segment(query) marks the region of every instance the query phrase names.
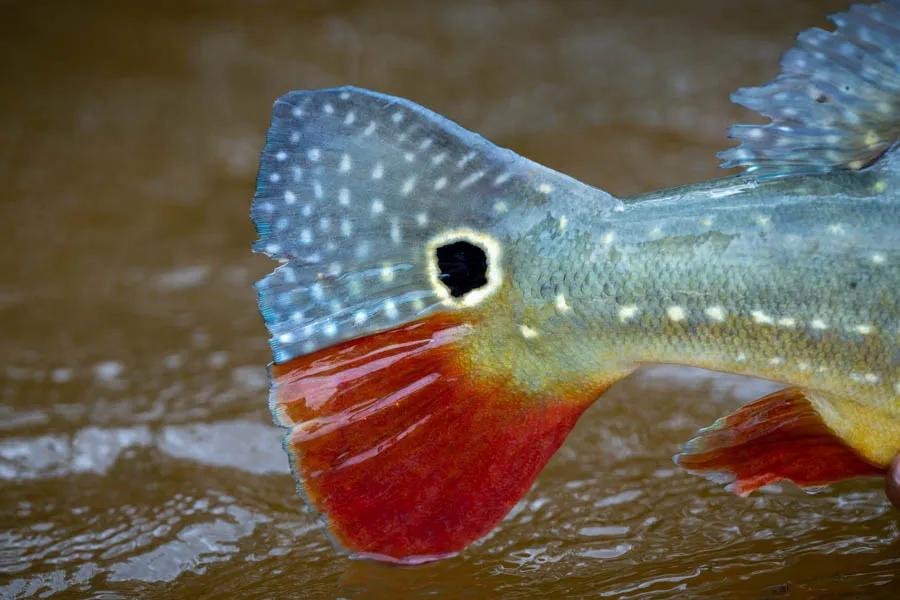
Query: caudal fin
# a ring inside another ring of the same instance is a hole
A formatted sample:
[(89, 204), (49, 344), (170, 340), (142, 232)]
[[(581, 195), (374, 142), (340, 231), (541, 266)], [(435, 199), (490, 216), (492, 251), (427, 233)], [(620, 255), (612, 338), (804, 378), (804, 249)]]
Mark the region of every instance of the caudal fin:
[[(591, 189), (503, 149), (410, 102), (354, 88), (289, 93), (276, 101), (251, 213), (260, 237), (253, 248), (285, 263), (257, 284), (260, 309), (270, 333), (274, 358), (270, 404), (277, 423), (289, 429), (284, 443), (299, 487), (313, 507), (321, 513), (334, 542), (352, 554), (415, 563), (454, 553), (488, 532), (524, 494), (584, 409), (601, 391), (588, 385), (551, 393), (522, 389), (495, 368), (511, 360), (500, 342), (495, 356), (486, 351), (482, 307), (496, 300), (507, 281), (502, 250), (519, 228), (545, 215), (549, 188), (576, 199)], [(478, 337), (482, 353), (497, 364), (485, 364), (472, 358)]]

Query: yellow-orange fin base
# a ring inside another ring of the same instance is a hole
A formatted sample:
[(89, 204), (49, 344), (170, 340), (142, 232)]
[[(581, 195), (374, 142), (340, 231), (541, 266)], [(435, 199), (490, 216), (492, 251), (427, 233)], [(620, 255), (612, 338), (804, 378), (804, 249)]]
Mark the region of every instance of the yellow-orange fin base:
[(728, 490), (744, 497), (759, 487), (781, 480), (789, 480), (801, 487), (816, 487), (855, 477), (881, 475), (885, 470), (865, 461), (830, 431), (799, 388), (786, 388), (750, 403), (699, 432), (698, 436), (687, 443), (683, 452), (675, 457), (675, 462), (686, 470), (717, 480), (729, 480)]
[(337, 545), (354, 555), (414, 564), (451, 555), (489, 532), (522, 497), (593, 397), (556, 399), (521, 395), (506, 380), (479, 377), (477, 368), (460, 364), (460, 345), (471, 332), (471, 326), (452, 316), (437, 315), (390, 330), (336, 345), (273, 367), (272, 409), (279, 424), (291, 428), (285, 443), (298, 482), (309, 503), (326, 517), (328, 532)]

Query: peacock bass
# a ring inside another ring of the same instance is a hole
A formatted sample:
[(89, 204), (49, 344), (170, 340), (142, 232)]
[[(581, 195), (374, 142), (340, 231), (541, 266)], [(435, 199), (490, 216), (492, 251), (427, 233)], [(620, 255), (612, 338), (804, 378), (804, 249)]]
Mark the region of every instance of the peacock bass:
[(744, 174), (630, 198), (618, 198), (523, 158), (409, 101), (353, 87), (288, 93), (275, 102), (251, 211), (259, 237), (253, 248), (282, 263), (255, 286), (272, 349), (270, 406), (277, 424), (287, 429), (284, 445), (302, 496), (319, 513), (335, 545), (353, 555), (409, 564), (446, 557), (488, 533), (522, 497), (586, 408), (643, 363), (672, 363), (768, 378), (786, 386), (703, 428), (675, 459), (679, 466), (724, 482), (740, 496), (779, 479), (809, 488), (856, 476), (880, 475), (900, 449), (900, 190), (900, 1), (856, 6), (832, 18), (836, 31), (806, 30), (783, 59), (781, 74), (764, 86), (736, 91), (733, 100), (771, 119), (766, 125), (735, 125), (729, 133), (741, 143), (721, 154), (726, 167), (744, 167)]

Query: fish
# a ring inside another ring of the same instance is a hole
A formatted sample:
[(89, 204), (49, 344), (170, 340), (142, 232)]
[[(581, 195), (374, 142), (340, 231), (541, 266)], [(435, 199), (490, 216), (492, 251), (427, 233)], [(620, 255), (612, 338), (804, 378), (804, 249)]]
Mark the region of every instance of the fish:
[(778, 480), (813, 489), (848, 478), (882, 475), (900, 448), (900, 300), (900, 1), (889, 0), (831, 16), (834, 30), (807, 29), (782, 59), (780, 73), (765, 85), (737, 90), (731, 99), (769, 119), (766, 124), (732, 126), (728, 135), (739, 143), (720, 153), (724, 167), (740, 167), (740, 174), (622, 199), (526, 159), (411, 101), (355, 87), (290, 92), (275, 101), (250, 211), (258, 236), (252, 249), (281, 263), (255, 285), (271, 348), (269, 405), (301, 494), (337, 549), (352, 557), (411, 565), (453, 556), (489, 533), (524, 495), (585, 410), (612, 386), (645, 364), (676, 364), (770, 379), (785, 386), (702, 428), (674, 459), (684, 470), (714, 479), (741, 497)]

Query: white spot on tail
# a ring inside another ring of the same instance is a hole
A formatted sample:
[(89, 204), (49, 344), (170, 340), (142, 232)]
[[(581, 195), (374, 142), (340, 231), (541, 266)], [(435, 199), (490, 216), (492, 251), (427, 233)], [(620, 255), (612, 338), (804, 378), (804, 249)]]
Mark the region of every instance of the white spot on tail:
[(461, 181), (458, 186), (458, 190), (462, 190), (470, 186), (482, 178), (485, 172), (483, 171), (478, 171), (473, 173)]
[(398, 315), (397, 307), (394, 301), (390, 300), (386, 300), (384, 304), (385, 315), (390, 319), (396, 319)]
[(383, 282), (389, 282), (393, 281), (394, 277), (393, 265), (390, 263), (384, 263), (380, 272), (380, 276)]

